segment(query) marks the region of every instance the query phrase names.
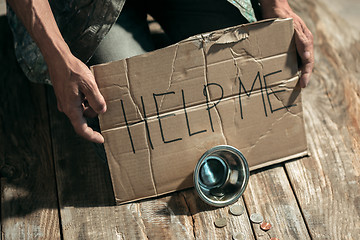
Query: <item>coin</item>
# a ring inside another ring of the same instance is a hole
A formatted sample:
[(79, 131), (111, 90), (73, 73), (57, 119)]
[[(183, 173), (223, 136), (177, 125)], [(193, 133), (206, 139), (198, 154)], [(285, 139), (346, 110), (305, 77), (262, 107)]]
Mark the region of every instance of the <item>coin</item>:
[(231, 206), (229, 210), (232, 215), (239, 216), (243, 214), (244, 212), (244, 207), (240, 205), (234, 205), (232, 206)]
[(225, 194), (223, 190), (219, 188), (214, 188), (210, 190), (210, 194), (217, 197), (223, 197)]
[(250, 220), (254, 223), (258, 223), (256, 224), (263, 222), (264, 219), (263, 219), (262, 215), (261, 215), (257, 213), (253, 213), (252, 215), (251, 213)]
[(227, 221), (226, 218), (216, 218), (214, 223), (216, 227), (221, 228), (226, 226), (227, 225)]
[(232, 238), (234, 239), (232, 240), (245, 240), (246, 239), (244, 234), (240, 232), (236, 232), (238, 233), (233, 234)]
[(260, 226), (261, 229), (265, 231), (268, 231), (272, 226), (270, 223), (266, 222), (262, 222)]

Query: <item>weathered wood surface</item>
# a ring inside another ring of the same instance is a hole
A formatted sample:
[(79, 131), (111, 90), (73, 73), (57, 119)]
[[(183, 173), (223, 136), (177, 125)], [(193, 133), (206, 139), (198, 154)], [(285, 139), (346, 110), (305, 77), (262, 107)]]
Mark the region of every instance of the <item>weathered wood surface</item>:
[(256, 239), (269, 239), (272, 237), (276, 237), (280, 239), (310, 239), (305, 223), (285, 172), (282, 165), (276, 165), (264, 171), (259, 171), (251, 175), (247, 189), (244, 195), (246, 205), (250, 215), (253, 213), (259, 213), (263, 216), (265, 221), (270, 223), (272, 227), (269, 231), (265, 232), (261, 230), (259, 224), (252, 224), (256, 235)]
[[(94, 153), (92, 144), (75, 135), (70, 124), (63, 114), (58, 113), (56, 107), (56, 101), (52, 93), (50, 96), (50, 120), (53, 137), (55, 162), (58, 184), (63, 234), (65, 239), (160, 239), (175, 238), (182, 239), (187, 236), (192, 236), (192, 221), (183, 197), (177, 194), (167, 197), (119, 206), (115, 206), (109, 172), (107, 165)], [(53, 92), (49, 88), (49, 93)]]
[[(43, 87), (29, 84), (13, 69), (15, 64), (0, 57), (1, 65), (0, 80), (0, 161), (7, 161), (11, 155), (20, 175), (16, 180), (2, 179), (1, 227), (3, 239), (37, 239), (42, 232), (43, 238), (54, 239), (59, 238), (61, 232), (63, 239), (231, 239), (233, 233), (241, 231), (248, 239), (268, 239), (273, 236), (282, 239), (357, 239), (360, 234), (360, 158), (360, 71), (359, 67), (360, 33), (330, 11), (322, 0), (313, 1), (307, 0), (299, 2), (292, 0), (291, 4), (294, 9), (305, 21), (314, 34), (316, 67), (310, 84), (303, 92), (304, 117), (311, 156), (266, 168), (252, 173), (248, 187), (238, 204), (245, 205), (247, 212), (238, 218), (228, 213), (228, 208), (211, 208), (198, 199), (192, 189), (157, 198), (119, 206), (114, 205), (108, 168), (95, 154), (91, 144), (76, 136), (65, 116), (57, 111), (55, 98), (52, 90), (48, 87), (46, 99)], [(250, 224), (249, 215), (255, 212), (261, 213), (273, 226), (268, 232), (263, 232), (257, 224)], [(51, 151), (55, 162), (56, 180), (59, 203), (60, 221), (57, 212)], [(224, 228), (215, 228), (213, 221), (218, 217), (228, 217), (228, 225)], [(12, 83), (19, 87), (6, 91)], [(2, 75), (10, 71), (13, 75)], [(10, 51), (4, 47), (0, 51)], [(39, 191), (45, 192), (41, 197)]]
[(194, 194), (192, 189), (167, 196), (119, 206), (115, 206), (107, 165), (100, 160), (93, 150), (92, 145), (79, 137), (74, 133), (70, 124), (63, 114), (59, 113), (56, 108), (56, 101), (50, 88), (49, 95), (50, 126), (52, 131), (56, 171), (58, 186), (62, 228), (64, 239), (191, 239), (195, 236), (199, 239), (210, 239), (217, 236), (222, 239), (231, 239), (233, 233), (241, 229), (245, 229), (244, 233), (248, 235), (248, 239), (253, 239), (251, 228), (245, 213), (242, 217), (233, 217), (228, 229), (216, 229), (212, 220), (220, 216), (232, 217), (228, 212), (228, 208), (214, 209), (201, 202)]
[[(326, 6), (321, 1), (309, 1), (293, 2), (294, 9), (298, 11), (314, 33), (315, 41), (315, 55), (316, 65), (310, 86), (303, 93), (304, 113), (308, 141), (311, 157), (291, 162), (285, 164), (289, 177), (311, 235), (315, 239), (358, 239), (360, 235), (360, 148), (360, 71), (359, 67), (360, 51), (360, 35), (358, 31), (351, 28), (342, 19), (328, 11)], [(303, 5), (309, 6), (307, 12)]]
[[(193, 220), (193, 233), (194, 231), (193, 239), (232, 239), (232, 237), (235, 233), (240, 232), (244, 234), (245, 239), (255, 239), (253, 234), (244, 202), (241, 197), (236, 204), (244, 206), (245, 210), (244, 214), (240, 216), (234, 216), (229, 213), (229, 207), (219, 208), (210, 207), (197, 197), (195, 191), (192, 189), (183, 192), (187, 203), (189, 207)], [(227, 226), (223, 228), (216, 228), (214, 224), (215, 219), (220, 217), (227, 218)]]
[(10, 30), (7, 26), (7, 21), (6, 17), (0, 17), (0, 64), (1, 68), (0, 75), (0, 176), (8, 178), (1, 178), (1, 227), (3, 239), (60, 239), (60, 231), (56, 187), (51, 149), (51, 143), (44, 86), (30, 84), (17, 65), (12, 46), (13, 45)]

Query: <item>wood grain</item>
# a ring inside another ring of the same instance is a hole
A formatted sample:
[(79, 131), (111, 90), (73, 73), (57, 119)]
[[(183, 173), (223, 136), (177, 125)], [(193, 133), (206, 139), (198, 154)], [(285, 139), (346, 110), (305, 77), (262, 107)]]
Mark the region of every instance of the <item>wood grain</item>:
[[(57, 178), (58, 192), (63, 234), (64, 239), (116, 239), (117, 236), (125, 237), (130, 235), (141, 238), (143, 235), (141, 222), (136, 214), (137, 204), (129, 205), (118, 208), (114, 207), (114, 202), (112, 196), (112, 190), (108, 170), (105, 163), (97, 157), (91, 144), (82, 139), (74, 133), (71, 125), (65, 116), (57, 111), (56, 100), (52, 88), (48, 88), (48, 97), (54, 156), (55, 166)], [(126, 232), (120, 231), (127, 228)]]
[[(350, 27), (334, 13), (329, 11), (323, 0), (290, 1), (291, 6), (306, 22), (314, 34), (316, 65), (310, 85), (303, 91), (304, 117), (311, 156), (271, 167), (252, 173), (248, 188), (238, 204), (245, 205), (249, 214), (258, 212), (274, 225), (270, 231), (264, 233), (257, 224), (250, 224), (248, 213), (238, 217), (228, 214), (228, 208), (212, 208), (201, 201), (192, 189), (157, 198), (119, 206), (114, 205), (111, 183), (107, 166), (96, 155), (91, 144), (77, 136), (65, 116), (57, 111), (52, 89), (47, 89), (47, 99), (43, 86), (29, 84), (20, 72), (13, 56), (11, 39), (4, 38), (10, 34), (5, 18), (0, 18), (0, 31), (5, 34), (0, 36), (0, 169), (3, 177), (1, 181), (1, 239), (60, 239), (60, 231), (54, 180), (54, 170), (51, 162), (52, 150), (55, 162), (63, 239), (231, 239), (233, 233), (240, 231), (249, 239), (268, 239), (273, 236), (282, 239), (357, 239), (360, 234), (360, 157), (360, 71), (359, 67), (360, 51), (359, 32)], [(218, 217), (228, 217), (228, 225), (221, 229), (214, 227), (214, 220)], [(49, 105), (50, 120), (47, 116), (46, 99)]]
[[(246, 214), (240, 217), (231, 216), (228, 212), (228, 208), (213, 209), (204, 203), (190, 190), (172, 194), (164, 197), (147, 200), (119, 206), (115, 206), (113, 200), (113, 194), (107, 166), (96, 156), (90, 143), (87, 142), (76, 135), (65, 116), (57, 112), (55, 99), (51, 89), (48, 89), (49, 93), (50, 113), (50, 118), (53, 140), (53, 149), (55, 157), (55, 165), (57, 176), (61, 212), (62, 228), (64, 239), (95, 239), (99, 238), (106, 239), (208, 239), (231, 239), (233, 233), (237, 231), (242, 230), (248, 239), (254, 239), (252, 233), (248, 218)], [(228, 216), (231, 220), (226, 229), (216, 229), (214, 225), (214, 219), (220, 215)]]
[(13, 44), (10, 30), (8, 26), (6, 17), (0, 17), (0, 69), (0, 172), (2, 177), (1, 182), (1, 210), (2, 238), (7, 239), (60, 239), (60, 232), (56, 189), (51, 152), (51, 145), (48, 121), (48, 117), (44, 86), (37, 86), (28, 82), (17, 65), (13, 50)]
[(257, 239), (270, 239), (271, 237), (275, 237), (279, 239), (310, 239), (307, 229), (300, 210), (282, 165), (276, 165), (265, 170), (255, 172), (251, 174), (248, 187), (244, 194), (244, 198), (249, 214), (258, 213), (264, 217), (264, 221), (271, 223), (272, 227), (269, 231), (265, 232), (261, 230), (259, 224), (252, 224)]
[(108, 166), (95, 153), (92, 144), (77, 136), (65, 116), (57, 111), (55, 98), (52, 89), (49, 89), (50, 117), (53, 141), (53, 147), (57, 177), (62, 225), (64, 239), (179, 239), (183, 239), (187, 236), (192, 236), (191, 218), (188, 213), (183, 197), (176, 194), (170, 197), (166, 197), (128, 204), (119, 206), (115, 206)]
[[(194, 232), (195, 239), (232, 239), (232, 237), (235, 233), (239, 232), (243, 233), (246, 239), (254, 239), (254, 237), (249, 220), (248, 216), (246, 212), (240, 216), (234, 216), (229, 213), (229, 206), (220, 208), (211, 207), (201, 200), (196, 194), (194, 188), (183, 192), (193, 220)], [(214, 222), (218, 217), (223, 217), (227, 219), (227, 225), (223, 228), (219, 228), (215, 227)], [(242, 197), (234, 204), (238, 204), (244, 206), (244, 203)]]
[(186, 201), (181, 193), (175, 193), (165, 197), (157, 198), (150, 200), (143, 201), (139, 202), (141, 217), (145, 227), (146, 234), (148, 239), (194, 239), (193, 230), (193, 224), (191, 216), (186, 204)]
[(296, 161), (286, 163), (286, 169), (299, 202), (311, 235), (312, 239), (357, 239), (360, 235), (360, 172), (359, 141), (360, 133), (359, 129), (360, 113), (360, 87), (358, 61), (360, 54), (360, 35), (358, 31), (353, 29), (336, 14), (329, 11), (326, 5), (321, 1), (307, 1), (300, 3), (292, 1), (293, 8), (301, 13), (302, 18), (306, 20), (315, 36), (315, 50), (316, 64), (310, 86), (305, 89), (303, 97), (304, 113), (309, 149), (312, 156)]

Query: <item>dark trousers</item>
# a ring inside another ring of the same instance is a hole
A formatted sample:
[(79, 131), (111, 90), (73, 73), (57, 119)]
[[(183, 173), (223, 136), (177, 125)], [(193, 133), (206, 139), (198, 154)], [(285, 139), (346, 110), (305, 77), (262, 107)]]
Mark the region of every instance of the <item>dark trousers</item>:
[(90, 62), (91, 65), (118, 60), (142, 54), (151, 51), (155, 49), (149, 29), (147, 18), (148, 13), (160, 24), (167, 36), (170, 43), (175, 43), (190, 36), (237, 25), (247, 23), (247, 20), (241, 15), (240, 11), (226, 0), (127, 0), (123, 9), (117, 21), (100, 44)]

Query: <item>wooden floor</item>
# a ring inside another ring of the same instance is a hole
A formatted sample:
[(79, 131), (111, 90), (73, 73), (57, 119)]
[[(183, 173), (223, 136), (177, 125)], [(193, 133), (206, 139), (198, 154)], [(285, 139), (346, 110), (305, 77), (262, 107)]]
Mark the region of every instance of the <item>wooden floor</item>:
[[(246, 213), (239, 217), (229, 215), (228, 208), (211, 208), (199, 200), (192, 189), (157, 198), (120, 206), (114, 206), (112, 189), (107, 166), (98, 159), (89, 143), (76, 136), (65, 116), (57, 111), (56, 100), (50, 87), (32, 84), (27, 81), (17, 66), (12, 46), (11, 34), (4, 17), (0, 18), (0, 158), (1, 188), (1, 239), (193, 239), (231, 239), (234, 232), (242, 232), (247, 239), (269, 239), (274, 236), (280, 239), (359, 239), (360, 235), (360, 43), (360, 33), (328, 10), (322, 0), (289, 1), (295, 10), (303, 18), (314, 34), (316, 66), (310, 85), (303, 91), (304, 115), (310, 156), (252, 172), (248, 187), (238, 204), (245, 205)], [(262, 231), (258, 225), (250, 223), (249, 215), (256, 212), (261, 214), (274, 226), (267, 232)], [(213, 221), (219, 217), (228, 217), (228, 225), (223, 228), (215, 228)]]

